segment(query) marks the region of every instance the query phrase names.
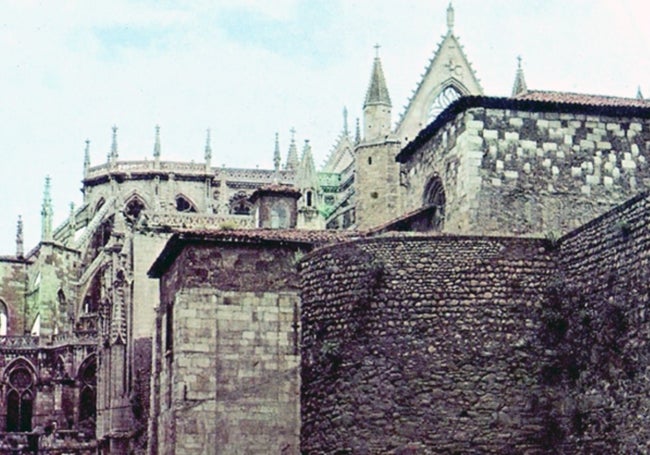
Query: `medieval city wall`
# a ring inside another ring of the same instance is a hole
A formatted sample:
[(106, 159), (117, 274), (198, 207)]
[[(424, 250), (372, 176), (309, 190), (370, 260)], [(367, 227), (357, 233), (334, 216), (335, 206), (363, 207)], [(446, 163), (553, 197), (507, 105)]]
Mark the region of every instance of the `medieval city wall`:
[(158, 321), (161, 335), (154, 349), (156, 378), (151, 406), (158, 411), (152, 431), (156, 431), (154, 453), (197, 453), (205, 451), (220, 453), (299, 453), (300, 412), (299, 407), (299, 298), (295, 265), (297, 257), (295, 246), (222, 245), (217, 251), (212, 244), (186, 246), (161, 280), (161, 308)]
[(554, 382), (566, 398), (554, 405), (553, 412), (563, 424), (562, 440), (573, 444), (573, 453), (641, 453), (647, 450), (647, 442), (650, 438), (650, 400), (649, 396), (650, 372), (650, 319), (648, 314), (649, 294), (648, 275), (650, 271), (650, 201), (646, 192), (561, 239), (558, 250), (564, 272), (553, 280), (553, 293), (556, 297), (548, 309), (549, 320), (559, 337), (551, 348), (556, 358), (551, 363)]
[(543, 448), (548, 429), (548, 416), (539, 407), (546, 393), (541, 376), (546, 354), (543, 342), (541, 309), (555, 264), (544, 240), (489, 237), (401, 236), (356, 241), (320, 249), (308, 255), (302, 265), (302, 389), (301, 404), (302, 418), (301, 441), (303, 453), (398, 453), (409, 448), (415, 451), (433, 447), (440, 453), (516, 453)]
[(650, 184), (650, 165), (647, 150), (650, 143), (650, 120), (641, 118), (579, 113), (580, 108), (564, 108), (565, 112), (549, 112), (536, 106), (536, 110), (477, 107), (471, 107), (462, 111), (445, 124), (402, 165), (402, 181), (406, 211), (415, 209), (425, 204), (423, 191), (431, 177), (439, 176), (443, 182), (447, 198), (446, 232), (519, 234), (557, 232), (568, 232), (632, 197)]

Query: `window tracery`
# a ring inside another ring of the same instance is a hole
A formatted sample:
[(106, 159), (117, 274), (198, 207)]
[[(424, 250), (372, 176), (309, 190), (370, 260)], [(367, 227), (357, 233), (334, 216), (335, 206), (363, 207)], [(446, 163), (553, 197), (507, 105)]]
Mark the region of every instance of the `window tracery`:
[(443, 110), (444, 110), (452, 103), (461, 97), (462, 93), (458, 89), (451, 84), (441, 91), (441, 92), (434, 100), (430, 108), (428, 115), (428, 121), (431, 122), (437, 118)]

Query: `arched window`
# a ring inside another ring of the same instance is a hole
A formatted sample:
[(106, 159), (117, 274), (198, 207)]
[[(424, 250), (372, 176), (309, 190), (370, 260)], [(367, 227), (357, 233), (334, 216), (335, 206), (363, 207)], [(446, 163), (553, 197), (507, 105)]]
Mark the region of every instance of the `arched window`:
[(306, 203), (307, 207), (311, 207), (313, 203), (313, 195), (312, 191), (307, 191), (306, 194)]
[(79, 424), (89, 424), (94, 425), (96, 417), (96, 360), (95, 356), (91, 356), (83, 362), (79, 370), (78, 380), (80, 384), (79, 407)]
[(124, 210), (124, 214), (127, 219), (132, 222), (136, 221), (139, 217), (141, 213), (146, 207), (143, 201), (139, 197), (135, 196), (129, 200), (125, 206)]
[(7, 391), (6, 400), (7, 405), (6, 424), (6, 432), (30, 432), (32, 429), (32, 422), (33, 404), (35, 396), (35, 378), (32, 368), (24, 361), (18, 361), (15, 365), (10, 367), (6, 376)]
[(438, 176), (434, 176), (429, 181), (425, 187), (423, 198), (423, 206), (434, 206), (435, 210), (430, 221), (430, 224), (429, 228), (435, 230), (442, 230), (444, 224), (446, 199), (444, 188), (441, 178)]
[(186, 197), (182, 195), (178, 195), (175, 200), (176, 208), (177, 211), (182, 212), (189, 212), (193, 213), (197, 211), (195, 207)]
[(8, 332), (8, 311), (7, 307), (5, 303), (1, 298), (0, 300), (0, 336), (6, 336)]
[(457, 88), (452, 85), (449, 85), (435, 98), (429, 110), (428, 121), (431, 122), (436, 119), (440, 113), (444, 110), (453, 102), (460, 98), (462, 94)]
[(252, 205), (249, 201), (248, 196), (243, 192), (239, 192), (233, 196), (230, 201), (230, 214), (239, 215), (250, 215), (252, 210)]

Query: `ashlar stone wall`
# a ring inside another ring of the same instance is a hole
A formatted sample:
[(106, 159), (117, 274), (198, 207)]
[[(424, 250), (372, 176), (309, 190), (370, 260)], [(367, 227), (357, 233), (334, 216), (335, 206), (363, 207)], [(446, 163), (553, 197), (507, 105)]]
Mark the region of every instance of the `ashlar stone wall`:
[(152, 453), (171, 454), (212, 453), (224, 454), (241, 453), (269, 453), (298, 454), (300, 421), (299, 400), (299, 339), (300, 333), (299, 298), (295, 265), (297, 247), (293, 245), (269, 245), (203, 244), (198, 243), (186, 247), (161, 279), (161, 304), (154, 356), (154, 379), (152, 404), (155, 432)]
[(556, 232), (568, 232), (650, 187), (650, 167), (648, 149), (650, 142), (650, 121), (645, 118), (588, 113), (580, 113), (580, 108), (528, 109), (486, 107), (478, 106), (465, 109), (443, 125), (402, 166), (402, 181), (406, 212), (422, 206), (427, 181), (436, 176), (442, 178), (447, 198), (445, 230), (451, 232), (520, 234)]

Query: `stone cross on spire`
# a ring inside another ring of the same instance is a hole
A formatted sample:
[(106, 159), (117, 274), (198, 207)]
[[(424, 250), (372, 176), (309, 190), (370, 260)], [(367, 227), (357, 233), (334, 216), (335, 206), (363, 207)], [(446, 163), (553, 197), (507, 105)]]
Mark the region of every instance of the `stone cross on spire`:
[(284, 168), (287, 170), (292, 170), (296, 171), (299, 165), (297, 147), (295, 141), (295, 135), (296, 131), (295, 128), (291, 128), (290, 133), (291, 131), (291, 140), (288, 153)]
[(517, 57), (518, 62), (518, 66), (514, 83), (511, 96), (516, 98), (516, 96), (527, 92), (527, 87), (522, 66), (522, 56)]
[(454, 21), (454, 11), (453, 6), (451, 0), (450, 2), (447, 9), (447, 22), (448, 32), (449, 34), (453, 33)]

